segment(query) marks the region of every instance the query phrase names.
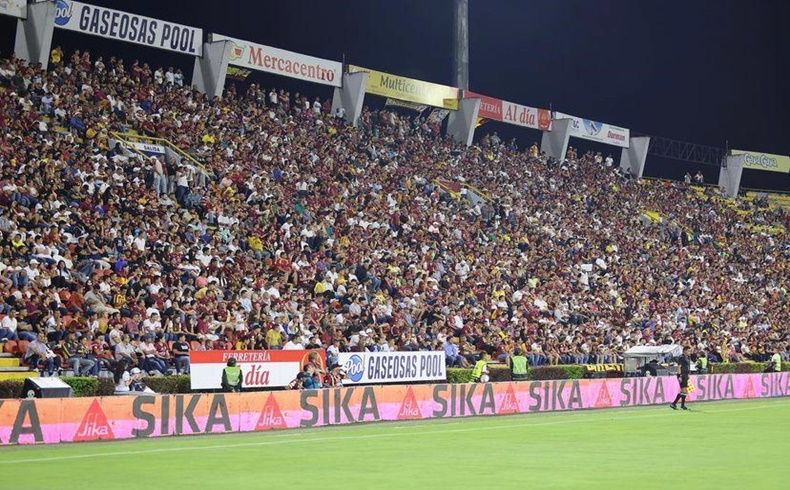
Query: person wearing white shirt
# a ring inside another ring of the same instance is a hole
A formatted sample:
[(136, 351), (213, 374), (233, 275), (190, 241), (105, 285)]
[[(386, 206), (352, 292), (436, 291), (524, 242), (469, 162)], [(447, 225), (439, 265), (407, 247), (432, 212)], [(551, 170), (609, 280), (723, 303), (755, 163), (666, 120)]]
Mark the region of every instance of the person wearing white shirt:
[(18, 321), (16, 317), (16, 310), (11, 310), (2, 320), (0, 323), (0, 341), (11, 340), (17, 340), (17, 335)]
[(158, 312), (153, 312), (147, 319), (143, 321), (143, 329), (147, 332), (145, 333), (154, 334), (158, 330), (162, 328), (162, 326)]
[(294, 335), (285, 345), (282, 350), (302, 350), (303, 348), (302, 343), (302, 339), (300, 335)]

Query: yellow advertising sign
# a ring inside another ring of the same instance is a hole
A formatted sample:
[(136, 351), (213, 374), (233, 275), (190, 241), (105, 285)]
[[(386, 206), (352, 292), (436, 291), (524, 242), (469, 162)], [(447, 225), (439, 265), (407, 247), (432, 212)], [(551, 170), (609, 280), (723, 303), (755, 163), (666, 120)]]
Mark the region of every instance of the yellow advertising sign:
[(733, 155), (745, 155), (744, 168), (758, 170), (786, 173), (790, 173), (790, 157), (765, 153), (740, 150), (732, 150)]
[(365, 72), (369, 73), (366, 92), (375, 95), (443, 108), (453, 110), (458, 110), (458, 88), (407, 78), (356, 66), (350, 64), (349, 68), (350, 72)]

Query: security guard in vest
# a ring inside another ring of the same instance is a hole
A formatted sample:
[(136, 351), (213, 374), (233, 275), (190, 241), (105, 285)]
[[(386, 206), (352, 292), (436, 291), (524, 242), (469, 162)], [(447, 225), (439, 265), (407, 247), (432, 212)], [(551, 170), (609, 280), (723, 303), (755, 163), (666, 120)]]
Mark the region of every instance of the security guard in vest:
[(508, 358), (508, 364), (511, 370), (513, 380), (526, 380), (527, 378), (528, 363), (527, 359), (523, 354), (520, 348), (516, 348), (514, 354), (514, 355)]
[(240, 392), (242, 388), (242, 377), (243, 379), (241, 368), (237, 367), (237, 363), (235, 358), (230, 358), (227, 363), (227, 366), (223, 369), (221, 386), (224, 392)]
[(473, 382), (482, 382), (484, 383), (489, 381), (489, 373), (487, 364), (490, 356), (487, 352), (483, 352), (480, 359), (476, 363), (472, 371), (472, 378)]
[(703, 351), (701, 351), (698, 356), (697, 363), (697, 373), (703, 375), (708, 373), (708, 359), (706, 353)]
[(764, 372), (768, 373), (775, 372), (781, 372), (782, 364), (782, 359), (780, 351), (782, 346), (777, 346), (775, 351), (772, 355)]

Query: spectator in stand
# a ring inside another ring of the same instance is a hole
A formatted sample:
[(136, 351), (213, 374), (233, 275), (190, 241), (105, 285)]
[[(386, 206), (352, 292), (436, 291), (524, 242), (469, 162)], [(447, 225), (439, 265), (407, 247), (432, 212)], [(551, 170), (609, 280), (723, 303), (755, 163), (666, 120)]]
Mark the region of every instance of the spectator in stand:
[[(466, 148), (441, 135), (434, 123), (385, 110), (363, 109), (358, 129), (349, 127), (310, 97), (256, 87), (213, 100), (183, 85), (183, 75), (154, 67), (112, 59), (93, 64), (81, 53), (46, 71), (16, 59), (0, 61), (0, 85), (26, 87), (42, 80), (40, 101), (10, 89), (0, 94), (0, 287), (5, 288), (3, 311), (24, 310), (32, 333), (44, 326), (55, 342), (67, 331), (103, 330), (100, 306), (120, 310), (118, 318), (107, 312), (123, 334), (137, 335), (145, 318), (145, 331), (170, 335), (191, 330), (209, 348), (231, 346), (257, 323), (263, 327), (267, 348), (281, 348), (286, 335), (318, 336), (326, 346), (337, 337), (340, 350), (410, 350), (429, 349), (461, 334), (475, 350), (507, 355), (509, 349), (522, 348), (532, 364), (618, 360), (630, 346), (685, 342), (709, 353), (709, 360), (766, 359), (765, 347), (786, 339), (789, 212), (749, 200), (722, 200), (716, 188), (693, 189), (679, 183), (624, 178), (620, 170), (595, 163), (598, 155), (571, 148), (561, 161), (540, 154), (537, 143), (526, 152), (489, 136)], [(167, 185), (155, 185), (156, 162), (110, 148), (108, 134), (113, 131), (151, 134), (171, 140), (189, 154), (175, 171), (175, 203), (166, 167)], [(168, 316), (152, 323), (148, 307)], [(52, 309), (52, 326), (36, 319)], [(37, 122), (46, 117), (54, 119), (45, 133)], [(92, 308), (99, 316), (89, 324), (85, 318)], [(471, 188), (484, 200), (472, 202)], [(155, 72), (164, 73), (164, 83), (157, 83)], [(218, 340), (229, 333), (232, 343)]]
[(24, 359), (25, 363), (35, 369), (38, 369), (39, 362), (43, 364), (49, 376), (52, 377), (56, 369), (60, 369), (60, 363), (55, 361), (59, 358), (49, 347), (46, 342), (46, 335), (41, 331), (35, 340), (29, 343)]
[(91, 373), (96, 362), (88, 358), (90, 352), (89, 347), (82, 342), (77, 340), (74, 332), (70, 332), (67, 336), (66, 341), (61, 346), (62, 354), (67, 364), (70, 366), (74, 376), (87, 376)]
[(172, 353), (176, 368), (177, 374), (190, 374), (189, 344), (186, 341), (186, 335), (182, 333), (178, 335), (177, 341), (172, 345)]
[(17, 332), (18, 322), (16, 315), (16, 310), (10, 309), (0, 323), (0, 342), (4, 342), (10, 340), (18, 340)]
[(139, 364), (137, 351), (134, 345), (133, 346), (129, 335), (123, 335), (121, 341), (114, 348), (115, 360), (117, 362), (125, 361), (129, 365), (135, 366)]
[(468, 367), (468, 361), (462, 356), (459, 353), (458, 347), (453, 338), (447, 338), (444, 343), (445, 360), (448, 367), (460, 367), (458, 368)]
[(336, 363), (335, 364), (331, 364), (329, 369), (324, 378), (323, 385), (325, 387), (342, 387), (342, 381), (345, 375), (342, 371), (342, 366)]
[(321, 381), (316, 373), (315, 365), (311, 363), (307, 363), (304, 367), (303, 374), (304, 372), (302, 383), (301, 385), (302, 389), (317, 389), (322, 387)]
[(157, 356), (157, 349), (153, 342), (153, 339), (147, 335), (137, 348), (137, 352), (139, 356), (140, 363), (140, 367), (150, 375), (154, 375), (158, 373), (161, 375), (167, 374), (168, 370), (166, 362)]

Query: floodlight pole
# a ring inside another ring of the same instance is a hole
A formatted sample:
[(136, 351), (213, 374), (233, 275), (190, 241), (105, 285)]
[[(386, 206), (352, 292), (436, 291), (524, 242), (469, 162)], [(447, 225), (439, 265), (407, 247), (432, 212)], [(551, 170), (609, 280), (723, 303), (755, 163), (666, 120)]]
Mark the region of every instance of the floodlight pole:
[(468, 0), (454, 0), (453, 56), (453, 82), (458, 89), (469, 90), (469, 41), (468, 18)]

